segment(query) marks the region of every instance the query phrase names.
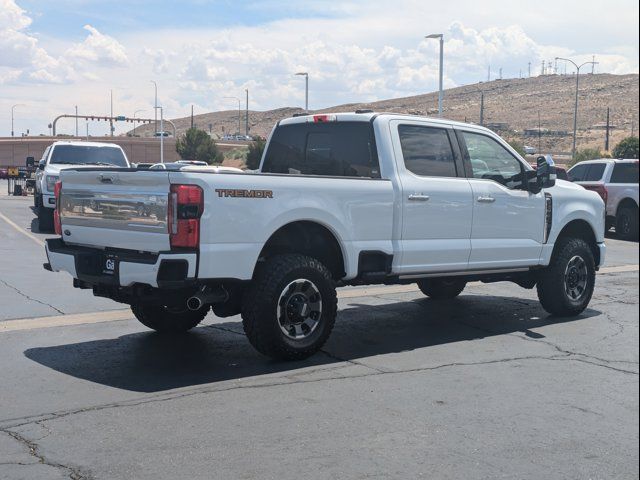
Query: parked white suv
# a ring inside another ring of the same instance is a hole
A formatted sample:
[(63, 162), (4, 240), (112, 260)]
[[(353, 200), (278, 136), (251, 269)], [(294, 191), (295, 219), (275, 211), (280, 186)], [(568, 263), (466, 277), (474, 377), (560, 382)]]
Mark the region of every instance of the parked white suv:
[(36, 177), (34, 197), (34, 203), (38, 216), (40, 231), (51, 231), (53, 227), (53, 213), (55, 208), (54, 187), (59, 178), (61, 171), (65, 169), (83, 167), (114, 167), (129, 168), (130, 164), (122, 148), (118, 145), (110, 143), (75, 141), (56, 141), (45, 150), (36, 170)]
[(189, 166), (178, 170), (127, 170), (83, 169), (62, 171), (58, 193), (57, 238), (47, 240), (47, 269), (68, 271), (74, 278), (74, 286), (131, 306), (133, 313), (143, 325), (161, 332), (181, 332), (197, 326), (211, 308), (218, 317), (241, 314), (248, 339), (261, 353), (280, 359), (302, 359), (319, 350), (331, 332), (337, 313), (336, 285), (416, 283), (426, 295), (436, 300), (454, 299), (470, 281), (512, 281), (525, 288), (536, 288), (545, 310), (557, 316), (576, 316), (588, 306), (595, 283), (595, 272), (604, 261), (604, 203), (598, 195), (566, 181), (556, 181), (552, 159), (541, 157), (536, 171), (494, 132), (478, 126), (416, 116), (367, 113), (340, 113), (296, 117), (279, 121), (268, 140), (259, 173), (211, 172)]
[(607, 231), (611, 226), (615, 226), (616, 232), (619, 237), (626, 240), (638, 240), (639, 171), (639, 159), (598, 159), (594, 160), (581, 162), (573, 167), (568, 172), (569, 180), (598, 193), (606, 204)]

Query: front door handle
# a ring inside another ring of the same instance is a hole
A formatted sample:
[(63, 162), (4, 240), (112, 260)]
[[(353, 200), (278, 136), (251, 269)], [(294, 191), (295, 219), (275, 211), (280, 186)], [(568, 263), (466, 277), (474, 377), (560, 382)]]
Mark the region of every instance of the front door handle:
[(483, 203), (491, 203), (495, 202), (495, 198), (490, 196), (479, 196), (477, 199), (478, 202)]
[(427, 195), (421, 194), (411, 194), (408, 196), (408, 200), (413, 201), (420, 201), (425, 202), (429, 200), (431, 198)]

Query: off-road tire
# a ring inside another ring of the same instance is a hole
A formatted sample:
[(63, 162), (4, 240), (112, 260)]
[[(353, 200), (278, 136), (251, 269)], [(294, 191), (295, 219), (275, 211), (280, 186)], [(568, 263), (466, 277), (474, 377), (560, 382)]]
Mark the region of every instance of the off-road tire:
[[(585, 310), (588, 305), (593, 294), (595, 283), (595, 264), (593, 252), (584, 239), (567, 237), (559, 239), (556, 244), (549, 266), (541, 271), (536, 285), (539, 300), (545, 310), (554, 316), (565, 317), (576, 316)], [(565, 278), (568, 265), (577, 255), (583, 259), (586, 267), (586, 285), (583, 293), (577, 300), (570, 297), (565, 288)]]
[(177, 310), (155, 305), (132, 305), (131, 309), (136, 318), (145, 326), (160, 333), (180, 333), (185, 332), (197, 326), (206, 316), (208, 312), (208, 307), (195, 311), (188, 310), (185, 305), (185, 310)]
[(452, 299), (458, 296), (464, 289), (467, 282), (461, 279), (451, 278), (445, 279), (422, 279), (417, 282), (418, 286), (423, 293), (434, 300), (441, 300)]
[(54, 209), (48, 208), (41, 204), (38, 208), (38, 228), (40, 232), (52, 232), (54, 229)]
[[(313, 355), (324, 345), (333, 328), (337, 311), (337, 298), (334, 281), (328, 269), (317, 259), (299, 254), (285, 254), (272, 257), (258, 267), (250, 286), (245, 290), (242, 305), (242, 316), (244, 330), (250, 342), (260, 353), (278, 360), (301, 360)], [(315, 328), (306, 338), (292, 339), (283, 333), (278, 318), (278, 301), (289, 283), (299, 279), (311, 281), (317, 287), (321, 297), (320, 303), (322, 311)]]
[(619, 238), (623, 240), (634, 241), (638, 240), (639, 227), (638, 220), (638, 209), (631, 207), (623, 207), (619, 209), (616, 218), (616, 233)]

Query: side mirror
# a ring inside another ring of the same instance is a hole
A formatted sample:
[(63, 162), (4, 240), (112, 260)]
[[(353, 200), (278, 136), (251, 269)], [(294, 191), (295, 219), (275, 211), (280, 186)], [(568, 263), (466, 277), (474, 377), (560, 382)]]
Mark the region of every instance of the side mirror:
[(537, 176), (538, 184), (540, 188), (550, 188), (554, 186), (556, 182), (557, 177), (555, 164), (550, 154), (545, 156), (539, 156), (537, 159)]
[(45, 168), (45, 162), (44, 160), (40, 160), (38, 164), (38, 169), (40, 170), (44, 170)]
[(26, 167), (29, 168), (33, 168), (35, 165), (35, 160), (33, 156), (30, 156), (26, 157)]

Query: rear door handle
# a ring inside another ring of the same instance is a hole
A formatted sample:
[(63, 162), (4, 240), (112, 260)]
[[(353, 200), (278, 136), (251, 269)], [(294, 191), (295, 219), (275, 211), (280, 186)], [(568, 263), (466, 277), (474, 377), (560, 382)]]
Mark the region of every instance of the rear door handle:
[(429, 200), (431, 198), (427, 195), (421, 194), (411, 194), (408, 196), (408, 200), (413, 201), (418, 201), (425, 202)]
[(478, 202), (483, 203), (491, 203), (495, 202), (495, 198), (490, 196), (479, 196), (477, 199)]

